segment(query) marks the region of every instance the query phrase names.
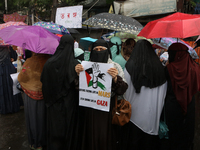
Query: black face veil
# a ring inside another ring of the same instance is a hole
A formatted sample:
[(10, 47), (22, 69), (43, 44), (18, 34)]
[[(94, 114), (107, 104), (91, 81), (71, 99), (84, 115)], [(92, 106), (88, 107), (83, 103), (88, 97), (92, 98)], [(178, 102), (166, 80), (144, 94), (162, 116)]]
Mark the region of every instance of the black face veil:
[(159, 86), (166, 82), (164, 67), (161, 63), (158, 57), (154, 51), (152, 47), (151, 43), (146, 40), (139, 40), (136, 44), (131, 54), (130, 58), (126, 64), (126, 69), (128, 72), (130, 74), (133, 85), (136, 91), (136, 93), (140, 93), (141, 87), (143, 86), (147, 87), (152, 88)]
[(56, 50), (55, 54), (49, 59), (47, 61), (44, 66), (43, 71), (41, 76), (42, 88), (43, 93), (46, 104), (49, 106), (54, 103), (62, 97), (66, 95), (71, 83), (73, 82), (77, 75), (75, 71), (75, 67), (78, 63), (78, 62), (74, 57), (74, 42), (73, 38), (69, 35), (65, 35), (61, 37), (61, 39), (59, 45)]
[[(97, 40), (97, 41), (93, 43), (90, 56), (90, 61), (97, 62), (107, 63), (109, 56), (110, 58), (112, 57), (111, 54), (109, 46), (107, 42), (102, 39), (101, 39)], [(107, 48), (107, 50), (102, 51), (98, 51), (92, 50), (97, 46), (102, 46)]]

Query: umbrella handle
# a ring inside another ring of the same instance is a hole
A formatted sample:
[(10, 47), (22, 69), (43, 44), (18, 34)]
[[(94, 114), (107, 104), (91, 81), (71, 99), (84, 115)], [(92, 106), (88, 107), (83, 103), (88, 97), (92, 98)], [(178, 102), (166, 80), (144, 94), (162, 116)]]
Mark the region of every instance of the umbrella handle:
[(22, 47), (24, 56), (23, 55), (24, 59), (26, 58), (25, 51), (25, 45), (27, 44), (23, 43)]
[(193, 49), (197, 48), (199, 46), (196, 45)]

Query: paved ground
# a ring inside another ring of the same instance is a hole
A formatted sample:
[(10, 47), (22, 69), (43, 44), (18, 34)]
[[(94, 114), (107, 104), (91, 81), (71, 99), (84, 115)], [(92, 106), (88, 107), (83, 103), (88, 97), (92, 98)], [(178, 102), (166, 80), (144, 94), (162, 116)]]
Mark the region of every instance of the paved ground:
[(0, 150), (30, 150), (29, 147), (27, 137), (27, 135), (25, 123), (24, 110), (22, 109), (18, 112), (13, 114), (1, 115), (0, 116)]
[[(0, 114), (0, 150), (30, 150), (27, 138), (27, 135), (25, 123), (25, 121), (24, 112), (23, 107), (18, 113), (3, 115)], [(195, 132), (194, 145), (194, 149), (192, 150), (200, 150), (200, 107), (200, 94), (199, 92), (196, 96), (196, 115)]]

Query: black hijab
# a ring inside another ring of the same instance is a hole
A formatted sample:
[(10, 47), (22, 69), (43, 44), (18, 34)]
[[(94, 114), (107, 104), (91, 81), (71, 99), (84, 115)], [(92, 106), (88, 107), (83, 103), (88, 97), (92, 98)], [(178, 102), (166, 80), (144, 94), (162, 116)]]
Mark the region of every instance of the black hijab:
[[(112, 60), (112, 58), (110, 48), (107, 42), (102, 39), (101, 39), (97, 40), (97, 41), (93, 43), (90, 55), (90, 61), (97, 62), (107, 63), (108, 59), (109, 56)], [(102, 46), (107, 48), (107, 50), (103, 51), (98, 51), (92, 50), (97, 46)]]
[(9, 54), (9, 50), (8, 46), (0, 46), (0, 65), (2, 61), (3, 62), (5, 59), (5, 58), (9, 56), (10, 58)]
[(43, 95), (47, 106), (51, 105), (61, 98), (67, 95), (67, 91), (70, 87), (70, 85), (74, 80), (77, 76), (77, 74), (75, 71), (75, 67), (78, 63), (79, 62), (75, 60), (74, 55), (74, 42), (73, 38), (69, 35), (65, 34), (67, 35), (62, 36), (59, 45), (56, 50), (55, 54), (49, 59), (47, 61), (44, 66), (43, 71), (41, 77)]
[(139, 40), (136, 44), (131, 54), (130, 58), (126, 64), (126, 69), (128, 72), (130, 74), (133, 85), (136, 91), (136, 93), (140, 93), (141, 87), (143, 86), (147, 87), (152, 88), (159, 86), (166, 82), (164, 67), (161, 63), (158, 57), (154, 51), (152, 46), (150, 42), (146, 40)]
[(17, 55), (16, 51), (11, 47), (13, 46), (9, 46), (10, 53), (9, 51), (10, 54), (10, 58), (13, 58), (15, 62), (17, 59)]

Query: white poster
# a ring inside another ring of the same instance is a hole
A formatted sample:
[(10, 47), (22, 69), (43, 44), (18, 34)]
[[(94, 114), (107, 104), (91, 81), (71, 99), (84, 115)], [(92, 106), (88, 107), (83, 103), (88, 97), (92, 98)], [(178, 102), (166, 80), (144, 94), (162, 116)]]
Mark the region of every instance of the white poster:
[(21, 92), (20, 91), (20, 90), (17, 89), (18, 78), (19, 72), (18, 73), (10, 74), (11, 77), (13, 81), (13, 95), (15, 95)]
[(57, 8), (56, 15), (55, 23), (63, 26), (67, 28), (82, 28), (82, 16), (83, 6), (81, 5), (79, 6), (73, 6), (67, 7)]
[(84, 69), (85, 70), (81, 72), (79, 76), (79, 105), (81, 106), (88, 107), (100, 110), (109, 112), (110, 107), (111, 91), (112, 81), (112, 77), (111, 75), (107, 73), (107, 70), (112, 67), (113, 67), (113, 64), (102, 63), (90, 62), (86, 61), (82, 61), (81, 65), (82, 64)]

